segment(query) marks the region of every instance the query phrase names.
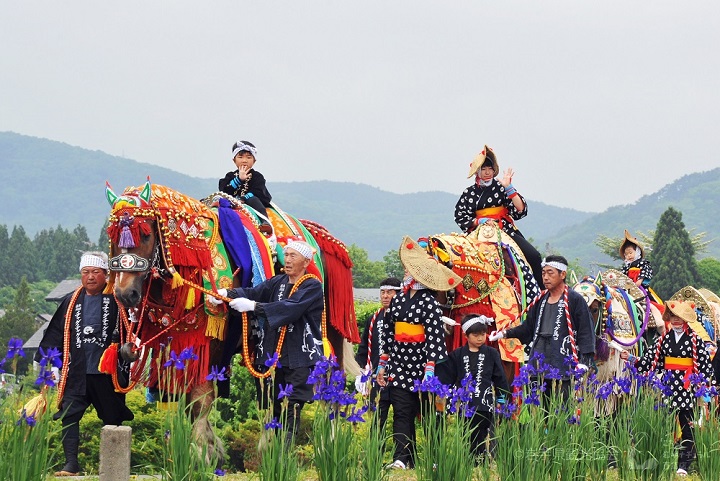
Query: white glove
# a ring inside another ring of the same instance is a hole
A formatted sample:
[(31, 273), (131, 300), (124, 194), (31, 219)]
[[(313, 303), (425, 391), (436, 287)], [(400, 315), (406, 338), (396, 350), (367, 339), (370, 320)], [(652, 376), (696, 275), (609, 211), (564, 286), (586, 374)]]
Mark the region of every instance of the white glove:
[(362, 382), (362, 378), (367, 376), (368, 374), (367, 370), (363, 370), (363, 372), (355, 378), (355, 388), (358, 393), (363, 396), (367, 396), (369, 393), (368, 384), (367, 380), (366, 382)]
[(229, 302), (229, 306), (239, 312), (246, 312), (255, 310), (256, 302), (249, 299), (243, 297), (239, 297)]
[[(207, 300), (213, 305), (220, 305), (224, 303), (224, 301), (211, 295), (207, 295)], [(223, 297), (227, 297), (227, 289), (221, 288), (222, 289), (218, 289), (217, 293)]]
[(488, 337), (489, 342), (493, 342), (503, 338), (505, 338), (505, 330), (501, 330), (499, 331), (493, 331)]
[(576, 367), (576, 371), (577, 371), (582, 374), (583, 374), (589, 370), (588, 366), (582, 363), (578, 363)]

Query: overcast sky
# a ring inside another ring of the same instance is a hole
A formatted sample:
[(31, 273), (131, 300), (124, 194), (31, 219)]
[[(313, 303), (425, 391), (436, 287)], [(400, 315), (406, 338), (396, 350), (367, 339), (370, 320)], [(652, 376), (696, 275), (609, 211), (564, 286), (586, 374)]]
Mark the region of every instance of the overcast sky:
[(461, 194), (472, 157), (487, 143), (497, 154), (501, 169), (514, 167), (517, 191), (533, 200), (591, 211), (633, 202), (687, 173), (717, 168), (720, 137), (720, 2), (714, 1), (396, 1), (189, 1), (61, 2), (0, 0), (0, 130), (47, 138), (163, 166), (197, 177), (221, 177), (232, 168), (230, 148), (235, 140), (251, 140), (258, 148), (257, 168), (271, 181), (331, 180), (364, 183), (397, 193), (439, 190)]

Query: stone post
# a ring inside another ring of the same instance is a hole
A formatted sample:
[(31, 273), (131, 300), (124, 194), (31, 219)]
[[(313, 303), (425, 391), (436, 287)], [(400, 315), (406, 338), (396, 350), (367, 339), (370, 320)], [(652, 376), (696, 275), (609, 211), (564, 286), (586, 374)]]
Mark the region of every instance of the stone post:
[(99, 477), (100, 481), (128, 481), (130, 477), (131, 441), (132, 429), (128, 426), (117, 426), (109, 425), (103, 427), (101, 432), (100, 447)]

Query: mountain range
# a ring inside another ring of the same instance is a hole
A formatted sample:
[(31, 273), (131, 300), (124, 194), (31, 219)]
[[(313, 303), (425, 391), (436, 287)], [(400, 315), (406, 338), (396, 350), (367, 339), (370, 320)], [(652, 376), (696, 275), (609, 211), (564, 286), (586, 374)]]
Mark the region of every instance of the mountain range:
[[(11, 227), (22, 225), (30, 237), (40, 230), (61, 226), (71, 229), (78, 225), (85, 225), (91, 239), (97, 238), (110, 210), (105, 197), (105, 180), (109, 181), (117, 194), (127, 186), (142, 184), (149, 175), (152, 182), (168, 186), (196, 198), (204, 197), (217, 190), (217, 179), (192, 177), (161, 167), (49, 140), (8, 132), (0, 132), (0, 193), (0, 223)], [(268, 188), (279, 207), (297, 217), (317, 221), (347, 245), (354, 244), (366, 250), (371, 260), (380, 260), (389, 251), (397, 248), (403, 235), (416, 237), (459, 231), (453, 220), (454, 205), (460, 193), (434, 192), (396, 194), (363, 184), (325, 181), (299, 182), (275, 182), (268, 180)], [(643, 197), (633, 204), (612, 207), (599, 214), (549, 205), (528, 199), (528, 216), (517, 223), (524, 235), (532, 240), (541, 252), (558, 252), (586, 267), (612, 261), (602, 254), (594, 242), (598, 234), (619, 237), (626, 227), (632, 232), (654, 230), (661, 214), (669, 205), (681, 211), (686, 228), (707, 233), (710, 240), (720, 232), (720, 216), (707, 214), (720, 204), (720, 168), (705, 172), (686, 175), (655, 193)], [(720, 259), (720, 244), (712, 242), (707, 254)], [(592, 195), (602, 195), (602, 186), (597, 184)]]

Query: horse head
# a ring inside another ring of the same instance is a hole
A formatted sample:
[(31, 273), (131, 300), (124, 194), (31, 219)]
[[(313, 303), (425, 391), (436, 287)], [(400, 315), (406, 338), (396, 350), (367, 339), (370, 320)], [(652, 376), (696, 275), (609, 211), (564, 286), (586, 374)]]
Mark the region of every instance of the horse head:
[(143, 187), (135, 189), (128, 189), (120, 196), (115, 194), (108, 183), (106, 183), (106, 196), (111, 206), (108, 229), (108, 234), (110, 241), (110, 256), (111, 284), (119, 302), (128, 308), (137, 306), (143, 298), (143, 285), (152, 267), (159, 267), (160, 250), (157, 242), (156, 215), (151, 202), (151, 186), (149, 178)]

